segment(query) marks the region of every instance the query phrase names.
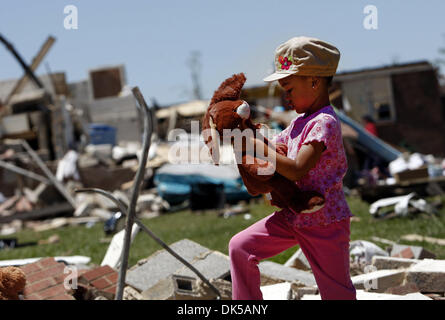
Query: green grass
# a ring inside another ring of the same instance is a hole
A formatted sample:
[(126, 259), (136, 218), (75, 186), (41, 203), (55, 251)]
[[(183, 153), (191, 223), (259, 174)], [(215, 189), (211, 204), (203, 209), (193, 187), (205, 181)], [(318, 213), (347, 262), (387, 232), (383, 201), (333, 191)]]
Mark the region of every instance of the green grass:
[[(142, 221), (167, 244), (186, 238), (193, 240), (206, 247), (228, 254), (228, 244), (231, 237), (248, 226), (273, 212), (276, 208), (261, 204), (253, 204), (250, 206), (251, 220), (245, 220), (243, 215), (234, 216), (227, 219), (218, 216), (213, 212), (208, 212), (204, 214), (196, 214), (189, 211), (184, 211), (163, 215), (159, 217)], [(13, 235), (1, 238), (16, 237), (19, 243), (36, 242), (42, 239), (46, 239), (55, 234), (59, 235), (60, 241), (54, 244), (27, 246), (14, 249), (0, 251), (0, 260), (52, 256), (79, 255), (90, 256), (93, 264), (100, 264), (110, 243), (101, 240), (108, 239), (103, 231), (103, 223), (98, 223), (89, 229), (83, 225), (66, 227), (44, 232), (35, 232), (28, 230), (23, 230)], [(417, 215), (413, 217), (384, 220), (376, 220), (369, 213), (369, 205), (357, 198), (349, 197), (348, 202), (352, 211), (361, 221), (351, 223), (351, 240), (366, 240), (374, 242), (370, 237), (375, 236), (407, 244), (420, 245), (435, 253), (439, 259), (445, 259), (445, 246), (434, 245), (420, 242), (409, 242), (400, 240), (401, 235), (416, 233), (422, 235), (440, 238), (445, 238), (445, 209), (441, 209), (437, 216)], [(162, 248), (144, 232), (140, 231), (131, 247), (129, 266), (133, 265), (139, 260)], [(296, 246), (270, 259), (276, 262), (283, 263), (299, 248)], [(383, 248), (385, 244), (375, 243)]]

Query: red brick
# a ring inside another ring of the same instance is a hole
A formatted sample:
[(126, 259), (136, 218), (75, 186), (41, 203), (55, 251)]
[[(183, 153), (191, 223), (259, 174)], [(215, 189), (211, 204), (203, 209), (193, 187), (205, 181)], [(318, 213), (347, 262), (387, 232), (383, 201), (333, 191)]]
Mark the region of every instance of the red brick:
[(114, 295), (116, 291), (117, 286), (116, 285), (112, 285), (114, 286), (107, 288), (103, 290), (100, 290), (103, 292), (110, 293)]
[(55, 296), (48, 299), (49, 300), (75, 300), (75, 299), (72, 295), (66, 294), (62, 294)]
[(113, 284), (111, 283), (113, 282), (109, 282), (105, 277), (101, 277), (103, 278), (97, 279), (91, 282), (91, 285), (98, 289), (103, 289), (108, 287)]
[(81, 277), (82, 278), (89, 282), (96, 279), (101, 277), (112, 272), (116, 272), (109, 266), (108, 265), (104, 266), (94, 269), (83, 274)]
[(99, 290), (99, 293), (104, 296), (108, 299), (110, 300), (114, 299), (116, 291), (117, 286), (114, 285), (105, 289)]
[(116, 272), (112, 273), (114, 274), (110, 274), (106, 276), (107, 280), (108, 280), (112, 283), (114, 284), (117, 283), (118, 279), (118, 273)]
[(60, 274), (54, 277), (54, 279), (56, 283), (63, 283), (66, 277), (70, 275), (70, 273), (63, 273), (61, 274)]
[(43, 258), (36, 262), (43, 268), (47, 268), (46, 267), (58, 264), (58, 262), (52, 257), (48, 257), (50, 258)]
[(57, 285), (52, 287), (50, 287), (38, 293), (42, 298), (46, 300), (47, 299), (61, 294), (65, 294), (66, 292), (66, 290), (62, 284)]
[(64, 273), (63, 272), (65, 265), (62, 263), (55, 265), (46, 269), (34, 273), (28, 277), (27, 276), (27, 281), (28, 283), (32, 283), (38, 281), (40, 281), (46, 278), (54, 278), (59, 275)]
[(40, 291), (51, 286), (53, 286), (57, 283), (51, 278), (47, 278), (43, 280), (32, 283), (34, 284), (28, 285), (26, 286), (24, 290), (24, 294), (27, 295)]
[(40, 270), (40, 267), (36, 264), (38, 263), (32, 263), (20, 267), (22, 270), (27, 276), (30, 275), (35, 272)]

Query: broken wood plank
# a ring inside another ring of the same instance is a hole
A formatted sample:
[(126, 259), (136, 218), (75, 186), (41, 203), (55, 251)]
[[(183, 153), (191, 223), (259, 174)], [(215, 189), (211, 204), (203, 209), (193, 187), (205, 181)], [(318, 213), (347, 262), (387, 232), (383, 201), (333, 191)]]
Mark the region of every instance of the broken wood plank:
[(20, 141), (22, 145), (28, 153), (38, 165), (40, 168), (46, 175), (51, 181), (61, 194), (66, 198), (73, 208), (76, 208), (76, 203), (75, 201), (67, 191), (63, 185), (58, 181), (54, 175), (40, 158), (37, 154), (29, 145), (25, 140), (20, 140)]
[(398, 243), (391, 240), (386, 239), (374, 236), (373, 236), (370, 238), (374, 241), (390, 245), (394, 245)]
[(19, 213), (4, 217), (0, 217), (0, 224), (8, 223), (14, 220), (29, 220), (55, 216), (70, 212), (73, 212), (73, 208), (70, 204), (65, 202), (65, 203), (56, 204), (45, 208), (33, 210), (31, 211)]
[(17, 195), (15, 195), (5, 201), (0, 205), (0, 214), (5, 211), (14, 206), (19, 199), (20, 197)]
[(425, 242), (429, 243), (434, 244), (445, 246), (445, 239), (433, 238), (434, 237), (423, 236), (416, 234), (408, 234), (402, 236), (401, 239), (409, 241), (414, 241)]
[(34, 173), (30, 171), (24, 169), (2, 160), (0, 160), (0, 167), (2, 167), (6, 169), (16, 173), (30, 178), (41, 182), (48, 185), (51, 184), (50, 180), (49, 180), (42, 176)]
[[(51, 36), (50, 35), (42, 46), (37, 54), (32, 61), (29, 67), (30, 70), (34, 72), (40, 64), (43, 59), (55, 41), (55, 38)], [(7, 104), (10, 100), (13, 95), (22, 91), (25, 85), (29, 78), (28, 73), (25, 73), (19, 80), (11, 91), (6, 99), (5, 104)]]
[[(27, 75), (32, 79), (39, 88), (43, 88), (44, 87), (40, 80), (39, 80), (29, 66), (28, 66), (20, 55), (10, 42), (8, 42), (0, 33), (0, 40), (13, 55), (17, 60), (24, 70)], [(8, 96), (8, 97), (4, 103), (6, 105), (8, 102), (11, 96)]]

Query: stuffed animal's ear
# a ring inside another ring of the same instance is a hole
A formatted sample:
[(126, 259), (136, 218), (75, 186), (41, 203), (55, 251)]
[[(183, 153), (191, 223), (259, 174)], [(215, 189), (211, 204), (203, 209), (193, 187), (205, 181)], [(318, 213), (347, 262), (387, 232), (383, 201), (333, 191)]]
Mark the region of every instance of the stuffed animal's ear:
[(211, 150), (210, 148), (212, 158), (215, 164), (219, 165), (220, 156), (220, 152), (219, 135), (217, 129), (216, 131), (216, 126), (213, 121), (212, 117), (210, 115), (209, 119), (209, 123), (211, 132)]
[(210, 112), (207, 112), (203, 119), (203, 124), (202, 133), (204, 141), (210, 152), (210, 154), (215, 165), (219, 164), (220, 153), (219, 134), (217, 130), (211, 114)]
[(246, 76), (242, 73), (234, 75), (223, 82), (220, 86), (214, 93), (213, 97), (210, 103), (210, 105), (226, 100), (239, 100), (242, 88), (246, 80)]

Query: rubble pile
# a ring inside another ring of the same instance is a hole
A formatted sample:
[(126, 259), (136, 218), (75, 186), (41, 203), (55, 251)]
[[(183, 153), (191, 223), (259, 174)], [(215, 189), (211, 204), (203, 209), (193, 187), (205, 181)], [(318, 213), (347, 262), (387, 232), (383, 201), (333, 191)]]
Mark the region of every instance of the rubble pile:
[[(367, 241), (351, 242), (351, 279), (357, 291), (357, 300), (445, 300), (445, 260), (439, 260), (431, 259), (434, 255), (421, 247), (397, 245), (388, 247), (386, 251)], [(261, 287), (264, 299), (295, 300), (321, 300), (316, 284), (309, 285), (304, 283), (305, 276), (296, 276), (293, 282), (288, 280), (280, 283), (266, 285)], [(301, 251), (297, 251), (284, 265), (300, 269), (300, 271), (307, 270), (306, 259)]]
[[(59, 242), (62, 233), (31, 243), (19, 243), (14, 234), (25, 229), (42, 232), (81, 224), (88, 228), (97, 223), (103, 224), (104, 232), (113, 238), (100, 266), (89, 266), (82, 257), (81, 272), (70, 278), (73, 286), (68, 286), (62, 272), (73, 266), (79, 272), (79, 257), (54, 257), (8, 260), (1, 261), (0, 266), (22, 266), (28, 280), (22, 299), (114, 299), (123, 248), (125, 216), (135, 204), (132, 240), (141, 227), (140, 218), (153, 218), (162, 213), (188, 208), (194, 210), (221, 209), (220, 216), (225, 218), (242, 213), (249, 219), (245, 205), (252, 197), (248, 194), (234, 165), (212, 166), (208, 150), (195, 132), (191, 120), (199, 121), (207, 109), (208, 101), (202, 100), (161, 108), (154, 102), (149, 108), (138, 89), (127, 86), (124, 65), (110, 66), (88, 70), (88, 79), (68, 84), (64, 72), (59, 72), (37, 77), (34, 72), (56, 39), (49, 37), (29, 67), (15, 48), (0, 35), (1, 39), (25, 69), (23, 78), (0, 81), (0, 172), (2, 179), (0, 189), (0, 250), (29, 245), (47, 245)], [(194, 296), (204, 298), (214, 296), (216, 287), (220, 288), (221, 297), (230, 298), (230, 284), (225, 278), (228, 274), (228, 258), (222, 254), (205, 249), (202, 257), (190, 256), (197, 267), (206, 269), (208, 264), (214, 265), (205, 276), (212, 278), (209, 282), (194, 278), (187, 270), (180, 270), (181, 264), (156, 285), (170, 288), (169, 296)], [(139, 291), (128, 285), (123, 292), (126, 298), (136, 299), (153, 294), (149, 287)], [(168, 138), (168, 133), (175, 128), (184, 130), (176, 147)], [(199, 153), (201, 163), (190, 173), (189, 159)], [(179, 163), (169, 163), (170, 152), (179, 145)], [(91, 192), (98, 189), (110, 193), (118, 202)], [(229, 157), (233, 157), (230, 149), (226, 150)], [(240, 202), (245, 203), (234, 207), (229, 206)], [(134, 270), (129, 270), (129, 282)], [(190, 143), (198, 149), (189, 148)], [(139, 181), (137, 172), (142, 173)]]
[[(232, 299), (229, 257), (220, 252), (208, 249), (189, 239), (183, 239), (170, 245), (170, 248), (179, 254), (196, 268), (209, 282), (218, 291), (218, 295), (191, 270), (163, 249), (138, 262), (128, 270), (125, 282), (123, 300), (212, 300), (218, 298), (226, 300)], [(357, 291), (357, 300), (445, 300), (445, 260), (430, 259), (432, 254), (420, 247), (398, 245), (379, 252), (366, 241), (351, 242), (351, 262), (359, 262), (361, 273), (352, 276), (353, 263), (351, 263), (351, 279)], [(114, 300), (116, 292), (119, 266), (113, 267), (103, 262), (101, 266), (89, 265), (89, 257), (56, 257), (1, 261), (0, 267), (16, 265), (20, 267), (26, 276), (26, 287), (19, 298), (26, 300)], [(284, 265), (269, 261), (260, 261), (261, 289), (264, 300), (318, 300), (320, 296), (315, 279), (303, 253), (299, 249)], [(402, 251), (406, 251), (405, 257), (399, 257)], [(364, 250), (357, 250), (358, 245)]]
[[(99, 222), (105, 222), (113, 218), (119, 209), (113, 202), (97, 194), (76, 193), (75, 190), (87, 187), (102, 188), (102, 182), (106, 184), (106, 180), (114, 179), (114, 184), (108, 184), (106, 190), (110, 190), (114, 196), (128, 207), (130, 189), (124, 190), (120, 188), (123, 183), (131, 182), (135, 172), (131, 169), (119, 167), (109, 170), (96, 170), (95, 174), (98, 184), (89, 184), (88, 179), (81, 178), (85, 173), (80, 173), (79, 179), (66, 179), (66, 172), (73, 172), (72, 177), (83, 170), (75, 170), (65, 162), (63, 157), (56, 169), (57, 177), (51, 176), (52, 181), (44, 183), (24, 185), (18, 185), (15, 190), (15, 194), (8, 198), (0, 204), (0, 235), (7, 236), (26, 228), (36, 231), (44, 231), (59, 228), (67, 225), (86, 224), (93, 224)], [(143, 217), (153, 217), (169, 210), (171, 206), (157, 194), (156, 189), (144, 189), (137, 203), (137, 213)], [(19, 154), (20, 158), (24, 158), (26, 154)], [(102, 180), (101, 173), (106, 176)], [(113, 190), (114, 185), (120, 187)], [(13, 161), (12, 156), (8, 160)], [(150, 174), (147, 179), (151, 178)], [(90, 159), (98, 159), (91, 157)]]
[[(200, 134), (199, 122), (209, 106), (207, 100), (196, 100), (161, 108), (154, 100), (149, 108), (154, 115), (148, 147), (143, 150), (143, 107), (126, 82), (124, 64), (90, 69), (86, 80), (67, 83), (64, 71), (37, 77), (34, 72), (55, 41), (52, 36), (47, 39), (29, 67), (16, 50), (0, 34), (0, 39), (20, 62), (26, 73), (21, 79), (0, 80), (0, 250), (26, 245), (46, 245), (59, 242), (61, 235), (55, 235), (34, 243), (20, 244), (13, 235), (24, 229), (42, 232), (81, 224), (88, 228), (97, 223), (102, 223), (105, 234), (113, 237), (100, 265), (89, 265), (91, 258), (80, 256), (48, 257), (0, 261), (0, 267), (18, 266), (26, 275), (26, 284), (20, 298), (26, 300), (115, 300), (125, 235), (124, 227), (126, 210), (135, 198), (135, 222), (131, 228), (130, 244), (140, 230), (150, 233), (139, 220), (186, 208), (196, 211), (211, 209), (224, 219), (243, 214), (245, 221), (252, 218), (246, 204), (253, 199), (248, 193), (237, 170), (231, 145), (221, 145), (220, 166), (214, 166)], [(345, 193), (371, 200), (370, 213), (376, 219), (403, 218), (418, 214), (436, 215), (443, 202), (426, 200), (426, 196), (444, 196), (445, 160), (441, 157), (395, 148), (372, 134), (342, 111), (336, 110), (340, 120), (350, 169), (345, 180)], [(123, 294), (125, 300), (175, 300), (232, 299), (229, 256), (184, 239), (169, 246), (193, 267), (186, 265), (166, 249), (160, 250), (127, 269)], [(436, 260), (435, 254), (421, 247), (404, 245), (378, 238), (391, 246), (385, 250), (366, 240), (351, 241), (350, 248), (352, 281), (358, 290), (358, 299), (421, 300), (445, 300), (445, 260)], [(311, 267), (303, 252), (299, 249), (284, 265), (268, 261), (260, 261), (261, 289), (265, 299), (303, 300), (321, 299)], [(252, 118), (282, 131), (295, 117), (295, 113), (280, 105), (282, 92), (271, 87), (244, 89), (243, 94), (252, 108)], [(358, 94), (346, 86), (333, 92), (332, 100), (339, 99), (349, 104), (347, 97)], [(401, 239), (445, 245), (445, 240), (417, 235), (406, 235)], [(119, 203), (114, 202), (97, 193), (90, 193), (94, 189), (100, 189), (111, 194)], [(135, 178), (139, 168), (143, 174), (140, 187)], [(264, 101), (272, 101), (276, 106), (261, 106)], [(393, 122), (382, 119), (386, 129)], [(181, 132), (172, 139), (169, 135), (174, 131)]]

